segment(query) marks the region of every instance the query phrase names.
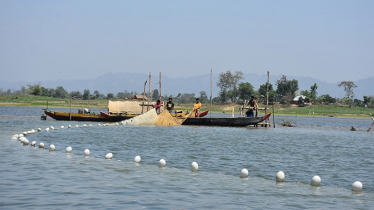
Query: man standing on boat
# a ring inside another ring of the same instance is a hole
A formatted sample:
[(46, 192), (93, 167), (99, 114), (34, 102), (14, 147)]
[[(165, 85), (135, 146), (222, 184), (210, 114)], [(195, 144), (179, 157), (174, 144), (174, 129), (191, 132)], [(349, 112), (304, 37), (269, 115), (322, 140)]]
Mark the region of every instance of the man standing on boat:
[(160, 101), (161, 100), (157, 100), (156, 105), (155, 103), (154, 107), (156, 110), (157, 114), (160, 114), (160, 109), (162, 105)]
[(193, 112), (195, 112), (195, 117), (198, 117), (199, 115), (199, 111), (201, 107), (201, 103), (199, 101), (199, 97), (198, 99), (197, 97), (196, 102), (194, 105)]
[(172, 98), (169, 98), (169, 100), (166, 105), (166, 107), (170, 114), (173, 110), (174, 108), (174, 103), (172, 102)]
[(257, 109), (257, 104), (255, 100), (254, 101), (254, 96), (251, 96), (251, 97), (250, 101), (245, 105), (248, 106), (248, 111), (246, 113), (246, 117), (254, 117), (254, 111), (252, 110)]

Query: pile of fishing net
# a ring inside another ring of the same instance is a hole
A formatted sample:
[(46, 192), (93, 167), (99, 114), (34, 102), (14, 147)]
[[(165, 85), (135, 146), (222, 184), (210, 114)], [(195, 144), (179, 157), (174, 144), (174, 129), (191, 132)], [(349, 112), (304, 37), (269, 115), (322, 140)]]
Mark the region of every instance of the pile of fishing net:
[(166, 126), (170, 126), (181, 125), (187, 117), (191, 115), (187, 115), (183, 118), (178, 118), (172, 117), (168, 111), (166, 110), (161, 113), (158, 116), (155, 109), (152, 109), (145, 113), (130, 119), (122, 121), (121, 124), (126, 125), (149, 125)]

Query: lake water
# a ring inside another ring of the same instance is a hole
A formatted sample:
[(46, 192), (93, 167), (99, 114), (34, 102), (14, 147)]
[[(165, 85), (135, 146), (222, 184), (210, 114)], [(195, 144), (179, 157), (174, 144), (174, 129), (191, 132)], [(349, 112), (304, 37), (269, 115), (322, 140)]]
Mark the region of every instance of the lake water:
[[(50, 118), (45, 121), (40, 120), (42, 108), (24, 107), (0, 107), (0, 205), (1, 209), (254, 209), (374, 209), (374, 130), (366, 132), (373, 120), (369, 119), (287, 116), (275, 116), (276, 128), (249, 127), (241, 128), (182, 126), (168, 127), (146, 126), (98, 126), (97, 122), (80, 122), (56, 121)], [(10, 140), (13, 135), (41, 127), (42, 131), (27, 135), (29, 141), (43, 142), (47, 149), (50, 144), (56, 145), (56, 152), (29, 146), (22, 146), (18, 140)], [(361, 181), (363, 185), (361, 193), (351, 192), (351, 184), (356, 181)], [(310, 179), (317, 174), (322, 180), (320, 187), (310, 187)], [(275, 176), (278, 171), (283, 171), (286, 176), (284, 183), (275, 183)], [(282, 120), (290, 120), (296, 127), (280, 127)], [(240, 178), (240, 171), (246, 167), (249, 172), (249, 178)], [(191, 172), (190, 166), (192, 162), (197, 162), (200, 169), (196, 172)], [(158, 168), (158, 162), (161, 158), (166, 160), (166, 168)], [(111, 151), (114, 155), (112, 160), (105, 160), (105, 155)], [(90, 157), (84, 157), (82, 152), (88, 148), (91, 152)], [(133, 163), (136, 155), (141, 156), (141, 164)], [(70, 145), (73, 149), (72, 154), (66, 154), (65, 149)], [(45, 131), (49, 126), (54, 126), (55, 130)], [(353, 125), (358, 131), (349, 131)], [(55, 109), (61, 111), (69, 111), (66, 109)], [(232, 116), (219, 114), (215, 116)], [(72, 128), (66, 128), (70, 124)]]

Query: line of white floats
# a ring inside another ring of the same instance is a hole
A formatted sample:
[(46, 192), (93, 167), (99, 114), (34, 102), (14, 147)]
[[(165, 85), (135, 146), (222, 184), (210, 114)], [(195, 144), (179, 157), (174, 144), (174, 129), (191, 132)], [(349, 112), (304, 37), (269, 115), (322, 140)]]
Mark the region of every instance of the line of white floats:
[[(25, 132), (21, 134), (16, 134), (12, 136), (12, 140), (17, 140), (21, 141), (22, 145), (26, 146), (29, 145), (29, 140), (25, 136), (36, 132), (33, 128), (32, 130)], [(363, 186), (360, 181), (356, 181), (351, 185), (351, 190), (355, 192), (360, 192)], [(319, 186), (322, 180), (317, 174), (311, 180), (310, 185), (315, 187)], [(276, 182), (283, 182), (285, 179), (285, 175), (283, 171), (278, 171), (275, 178)], [(240, 178), (247, 178), (249, 173), (247, 169), (243, 168), (240, 173)], [(191, 162), (191, 172), (198, 172), (198, 164), (195, 162)], [(159, 168), (166, 167), (166, 162), (164, 159), (160, 159), (158, 164)], [(83, 156), (90, 156), (90, 150), (86, 148), (83, 152)], [(108, 152), (105, 156), (105, 159), (113, 159), (113, 154)], [(139, 163), (141, 162), (141, 157), (137, 155), (134, 159), (134, 162)], [(49, 147), (49, 151), (55, 151), (56, 149), (55, 145), (51, 144)], [(71, 153), (73, 148), (69, 145), (66, 149), (66, 153)], [(52, 125), (51, 127), (44, 129), (47, 131), (56, 129)], [(36, 147), (36, 141), (32, 141), (30, 146)], [(39, 143), (39, 148), (43, 148), (45, 147), (44, 143)], [(109, 124), (97, 124), (100, 126), (106, 126)], [(41, 128), (37, 128), (38, 132), (42, 132)], [(85, 123), (83, 126), (84, 127), (88, 126)], [(64, 125), (59, 128), (64, 129)], [(68, 125), (68, 128), (71, 128), (71, 125)], [(92, 124), (88, 125), (92, 127)], [(80, 127), (77, 124), (76, 127)], [(119, 124), (114, 124), (117, 125)]]

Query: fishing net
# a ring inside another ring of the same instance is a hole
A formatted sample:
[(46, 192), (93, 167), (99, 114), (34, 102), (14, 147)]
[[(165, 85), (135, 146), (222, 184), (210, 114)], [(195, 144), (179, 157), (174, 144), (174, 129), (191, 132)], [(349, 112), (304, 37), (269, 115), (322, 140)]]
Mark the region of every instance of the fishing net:
[(191, 114), (189, 114), (182, 118), (178, 118), (172, 117), (168, 111), (164, 111), (160, 114), (158, 116), (155, 110), (156, 109), (151, 109), (151, 110), (143, 114), (127, 120), (121, 122), (121, 124), (126, 125), (147, 125), (168, 126), (172, 126), (181, 125), (187, 117), (191, 116)]

